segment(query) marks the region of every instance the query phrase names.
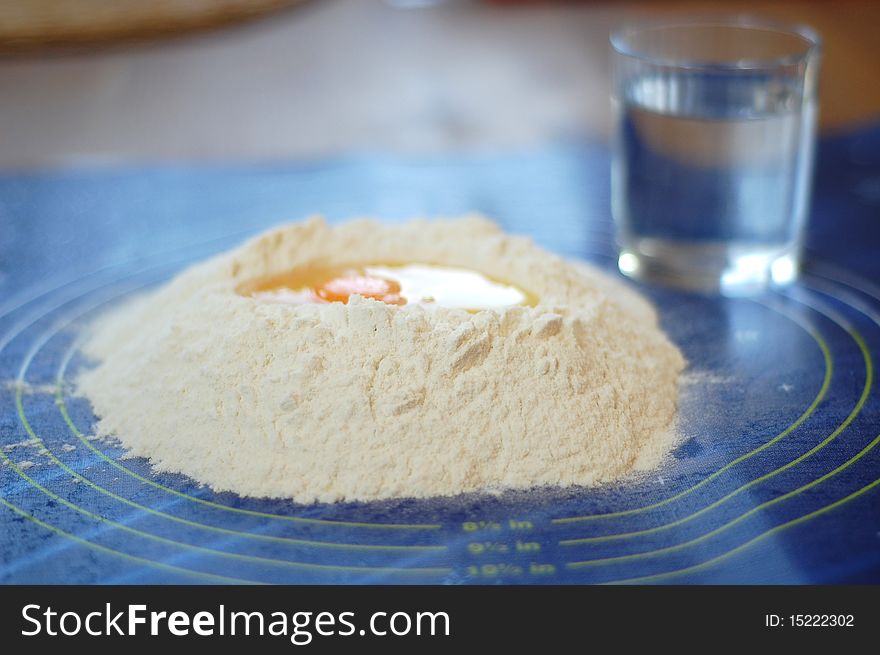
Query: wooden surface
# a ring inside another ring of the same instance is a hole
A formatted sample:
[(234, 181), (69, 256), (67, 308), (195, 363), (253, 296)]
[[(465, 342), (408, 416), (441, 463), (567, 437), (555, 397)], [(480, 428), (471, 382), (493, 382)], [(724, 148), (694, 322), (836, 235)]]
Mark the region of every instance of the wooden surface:
[(821, 125), (830, 130), (880, 117), (880, 1), (633, 2), (535, 3), (511, 7), (455, 0), (426, 9), (399, 9), (389, 0), (312, 0), (305, 7), (241, 26), (148, 44), (0, 56), (0, 168), (8, 170), (75, 165), (112, 165), (135, 161), (202, 160), (255, 160), (321, 157), (349, 151), (429, 152), (514, 150), (579, 139), (605, 139), (610, 132), (608, 31), (627, 17), (702, 12), (744, 12), (811, 24), (822, 32), (826, 45), (821, 87)]
[(151, 0), (147, 2), (140, 0), (0, 0), (0, 51), (13, 52), (51, 47), (84, 45), (146, 39), (212, 28), (254, 18), (296, 4), (303, 0)]

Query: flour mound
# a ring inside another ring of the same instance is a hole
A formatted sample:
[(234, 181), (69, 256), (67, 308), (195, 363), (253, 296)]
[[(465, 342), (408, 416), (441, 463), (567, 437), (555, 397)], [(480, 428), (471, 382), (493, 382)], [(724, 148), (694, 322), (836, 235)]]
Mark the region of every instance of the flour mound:
[[(659, 328), (652, 307), (624, 285), (583, 264), (573, 264), (536, 247), (530, 240), (506, 235), (485, 218), (469, 217), (391, 225), (361, 219), (333, 228), (318, 218), (272, 230), (231, 251), (188, 269), (159, 290), (125, 304), (96, 321), (83, 350), (100, 363), (78, 376), (78, 390), (91, 400), (99, 420), (96, 434), (118, 438), (133, 456), (148, 456), (156, 470), (184, 473), (214, 489), (259, 497), (286, 497), (300, 502), (422, 497), (551, 485), (593, 485), (657, 465), (672, 446), (678, 377), (685, 361)], [(471, 268), (537, 294), (538, 305), (472, 313), (454, 309), (394, 306), (356, 296), (348, 303), (295, 305), (263, 303), (235, 293), (241, 283), (317, 261), (327, 265), (405, 260)]]

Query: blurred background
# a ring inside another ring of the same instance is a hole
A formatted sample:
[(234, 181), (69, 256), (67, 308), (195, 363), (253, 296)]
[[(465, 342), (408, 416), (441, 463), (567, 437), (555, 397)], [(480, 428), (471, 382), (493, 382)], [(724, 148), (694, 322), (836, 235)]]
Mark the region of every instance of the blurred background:
[(544, 143), (607, 139), (610, 131), (608, 36), (610, 27), (634, 15), (748, 13), (813, 25), (825, 38), (820, 119), (825, 132), (859, 125), (880, 116), (880, 40), (876, 35), (880, 3), (866, 0), (675, 2), (556, 2), (483, 0), (0, 0), (0, 168), (6, 170), (178, 160), (262, 160), (316, 157), (351, 151), (419, 153), (516, 150)]

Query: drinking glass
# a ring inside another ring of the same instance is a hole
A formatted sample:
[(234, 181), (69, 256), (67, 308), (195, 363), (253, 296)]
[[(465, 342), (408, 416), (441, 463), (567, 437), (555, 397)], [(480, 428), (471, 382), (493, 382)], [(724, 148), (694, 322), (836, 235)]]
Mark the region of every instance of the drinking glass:
[(786, 284), (796, 277), (809, 201), (816, 129), (817, 81), (821, 45), (817, 34), (806, 26), (783, 26), (749, 17), (629, 24), (611, 34), (616, 130), (612, 169), (612, 208), (619, 246), (619, 268), (624, 274), (643, 280), (734, 295), (757, 293), (771, 283)]

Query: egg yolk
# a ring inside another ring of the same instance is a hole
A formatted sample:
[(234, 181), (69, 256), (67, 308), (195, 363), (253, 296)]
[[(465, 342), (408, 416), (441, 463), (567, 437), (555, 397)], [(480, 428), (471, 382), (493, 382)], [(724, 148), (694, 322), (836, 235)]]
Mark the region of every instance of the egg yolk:
[(394, 305), (402, 305), (407, 302), (401, 295), (401, 285), (395, 280), (371, 275), (354, 271), (348, 271), (330, 279), (313, 289), (315, 295), (322, 300), (329, 302), (340, 302), (347, 303), (351, 295), (357, 294), (363, 297), (377, 300)]
[(457, 308), (473, 311), (517, 305), (533, 306), (537, 301), (533, 295), (513, 285), (497, 280), (471, 269), (424, 264), (370, 264), (355, 266), (327, 267), (316, 265), (305, 266), (239, 286), (238, 293), (261, 301), (294, 304), (339, 302), (347, 303), (352, 295), (357, 295), (393, 305), (419, 304), (423, 306)]

